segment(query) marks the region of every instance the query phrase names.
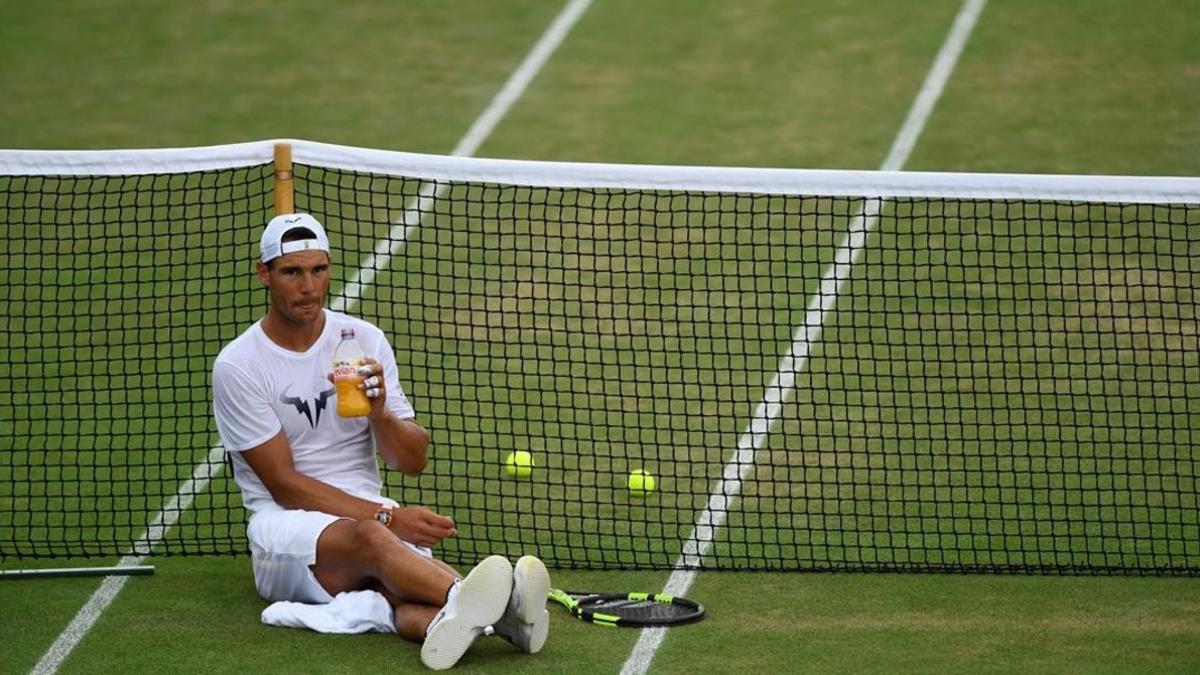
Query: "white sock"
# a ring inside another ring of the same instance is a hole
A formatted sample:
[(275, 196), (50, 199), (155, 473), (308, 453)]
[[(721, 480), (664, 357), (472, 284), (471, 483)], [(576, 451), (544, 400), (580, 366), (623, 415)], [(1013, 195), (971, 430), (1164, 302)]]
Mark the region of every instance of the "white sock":
[(426, 627), (425, 634), (427, 638), (430, 631), (439, 621), (445, 614), (447, 609), (459, 592), (462, 580), (458, 578), (447, 591), (446, 601), (442, 608), (430, 621)]
[(449, 606), (457, 595), (462, 583), (462, 579), (456, 579), (447, 592), (444, 606)]

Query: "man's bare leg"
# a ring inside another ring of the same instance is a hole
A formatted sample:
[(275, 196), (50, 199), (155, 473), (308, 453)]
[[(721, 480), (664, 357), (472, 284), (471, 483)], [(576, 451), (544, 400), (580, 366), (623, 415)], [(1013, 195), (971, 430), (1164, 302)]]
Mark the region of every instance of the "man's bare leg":
[[(426, 629), (441, 607), (411, 602), (401, 599), (377, 581), (372, 589), (384, 596), (392, 607), (394, 624), (399, 635), (408, 640), (420, 643), (424, 640)], [(462, 578), (456, 573), (456, 578)]]
[(421, 657), (427, 667), (438, 670), (451, 667), (483, 631), (502, 617), (511, 594), (513, 570), (511, 563), (500, 556), (492, 556), (480, 563), (460, 584), (452, 601), (449, 596), (460, 576), (449, 565), (416, 553), (379, 522), (340, 520), (327, 527), (318, 540), (317, 561), (313, 568), (316, 578), (331, 595), (346, 591), (382, 587), (393, 608), (397, 632), (405, 638), (423, 643)]
[(318, 540), (314, 574), (326, 591), (333, 595), (341, 592), (371, 588), (377, 582), (389, 591), (389, 600), (427, 605), (435, 610), (445, 604), (447, 592), (459, 576), (450, 567), (414, 552), (383, 525), (375, 521), (339, 520), (326, 528)]
[(423, 642), (426, 636), (426, 630), (429, 624), (442, 608), (414, 603), (401, 603), (393, 606), (393, 616), (397, 634), (407, 640), (418, 643)]

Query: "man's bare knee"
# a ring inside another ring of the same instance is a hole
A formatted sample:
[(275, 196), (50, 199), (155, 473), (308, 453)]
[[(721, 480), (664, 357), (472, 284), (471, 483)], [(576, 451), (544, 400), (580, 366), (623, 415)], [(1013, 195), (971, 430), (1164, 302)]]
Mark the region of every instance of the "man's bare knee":
[(385, 526), (373, 519), (355, 522), (355, 550), (371, 572), (379, 572), (385, 561), (394, 561), (398, 559), (409, 559), (408, 565), (422, 566), (431, 560), (416, 553)]
[[(325, 529), (318, 540), (316, 561), (313, 570), (318, 580), (331, 595), (344, 591), (361, 589), (367, 586), (374, 575), (372, 556), (363, 555), (371, 548), (370, 541), (372, 534), (361, 526), (367, 521), (355, 521), (346, 519), (334, 522)], [(372, 524), (382, 527), (378, 522)]]
[(397, 549), (407, 549), (383, 524), (373, 520), (354, 521), (342, 520), (328, 527), (318, 542), (318, 565), (327, 564), (349, 569), (359, 573), (370, 574), (377, 570), (379, 561), (389, 556), (397, 555)]
[(329, 528), (319, 543), (317, 578), (326, 589), (346, 590), (368, 588), (378, 581), (388, 591), (385, 595), (393, 605), (405, 601), (437, 605), (444, 601), (446, 590), (458, 576), (448, 567), (417, 553), (379, 522), (373, 520), (355, 521), (344, 520)]
[(398, 538), (382, 524), (373, 520), (355, 521), (351, 530), (350, 555), (360, 561), (368, 568), (372, 570), (376, 569), (380, 560), (395, 554), (396, 549), (404, 547)]

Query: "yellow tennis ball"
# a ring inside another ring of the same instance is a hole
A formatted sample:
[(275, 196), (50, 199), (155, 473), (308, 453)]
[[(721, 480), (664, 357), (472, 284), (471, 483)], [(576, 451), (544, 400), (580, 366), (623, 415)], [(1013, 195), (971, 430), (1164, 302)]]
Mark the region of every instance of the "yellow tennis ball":
[(530, 476), (532, 472), (533, 460), (531, 453), (524, 451), (515, 451), (508, 454), (505, 459), (505, 469), (507, 474), (512, 477), (521, 478), (525, 478)]
[(643, 494), (656, 491), (656, 480), (654, 476), (645, 470), (639, 469), (631, 472), (628, 478), (627, 485), (629, 490), (635, 494)]

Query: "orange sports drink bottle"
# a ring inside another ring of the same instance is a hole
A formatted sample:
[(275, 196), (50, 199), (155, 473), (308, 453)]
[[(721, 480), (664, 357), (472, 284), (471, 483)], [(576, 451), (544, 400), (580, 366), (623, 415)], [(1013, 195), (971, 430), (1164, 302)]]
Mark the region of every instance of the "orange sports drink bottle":
[(365, 363), (365, 354), (356, 340), (353, 329), (342, 329), (341, 334), (341, 341), (335, 350), (333, 361), (333, 373), (336, 392), (338, 415), (344, 417), (366, 417), (371, 411), (371, 402), (360, 386), (364, 378), (358, 373), (358, 368)]

